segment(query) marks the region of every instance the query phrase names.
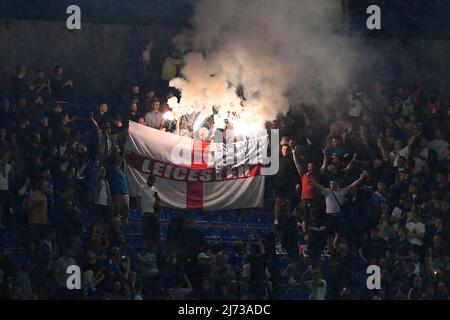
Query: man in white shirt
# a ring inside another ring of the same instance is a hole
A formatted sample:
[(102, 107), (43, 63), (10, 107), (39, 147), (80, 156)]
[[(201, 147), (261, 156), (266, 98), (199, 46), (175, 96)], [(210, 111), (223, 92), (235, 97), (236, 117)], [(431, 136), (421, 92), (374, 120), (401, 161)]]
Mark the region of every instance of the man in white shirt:
[[(309, 291), (310, 291), (309, 300), (325, 300), (326, 298), (327, 286), (327, 282), (323, 278), (321, 274), (320, 269), (316, 268), (312, 268), (311, 265), (305, 272), (302, 276), (301, 282), (299, 283)], [(309, 272), (313, 276), (313, 280), (305, 281), (303, 279)]]
[(400, 140), (395, 140), (394, 145), (394, 150), (389, 154), (391, 162), (392, 162), (395, 169), (398, 165), (398, 159), (401, 157), (408, 159), (411, 148), (416, 139), (416, 135), (413, 135), (409, 141), (407, 146), (403, 148), (403, 142)]
[(411, 214), (411, 221), (406, 224), (406, 228), (407, 228), (409, 232), (408, 235), (408, 240), (412, 245), (420, 247), (423, 246), (424, 242), (423, 240), (425, 236), (425, 225), (421, 222), (418, 219), (417, 213), (413, 211)]
[(156, 99), (153, 103), (152, 110), (145, 115), (145, 122), (146, 126), (156, 129), (160, 130), (163, 124), (163, 117), (160, 111), (160, 101)]
[(142, 225), (142, 235), (145, 240), (151, 240), (157, 242), (159, 241), (159, 209), (158, 211), (159, 203), (159, 198), (156, 187), (154, 186), (155, 182), (155, 176), (149, 175), (146, 183), (141, 188), (137, 201), (141, 214), (143, 220)]
[(348, 186), (344, 188), (340, 188), (338, 183), (335, 179), (330, 181), (330, 188), (326, 188), (315, 181), (313, 177), (308, 172), (308, 176), (311, 182), (320, 190), (323, 195), (325, 199), (326, 209), (326, 213), (330, 221), (330, 227), (334, 230), (335, 236), (333, 241), (329, 240), (328, 249), (331, 250), (331, 246), (336, 249), (340, 236), (346, 232), (346, 226), (347, 222), (343, 210), (344, 199), (347, 194), (349, 190), (359, 185), (365, 178), (367, 173), (362, 173), (358, 179)]
[(437, 152), (438, 160), (441, 161), (444, 159), (445, 155), (445, 149), (450, 145), (444, 137), (441, 129), (436, 129), (434, 134), (434, 138), (433, 140), (429, 142), (428, 146)]

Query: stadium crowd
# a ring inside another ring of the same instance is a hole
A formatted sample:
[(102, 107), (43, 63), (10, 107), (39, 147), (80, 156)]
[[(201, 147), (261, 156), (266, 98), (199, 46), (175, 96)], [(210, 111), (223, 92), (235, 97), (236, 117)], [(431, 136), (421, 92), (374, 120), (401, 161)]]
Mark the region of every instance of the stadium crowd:
[[(273, 187), (274, 223), (272, 231), (234, 242), (231, 251), (224, 251), (220, 241), (208, 242), (192, 218), (180, 211), (170, 220), (166, 240), (160, 237), (159, 215), (161, 211), (154, 178), (150, 176), (138, 199), (130, 199), (123, 164), (123, 157), (128, 121), (134, 121), (158, 129), (169, 129), (162, 115), (170, 109), (166, 100), (174, 95), (167, 86), (167, 81), (179, 74), (180, 60), (169, 56), (160, 78), (150, 59), (152, 45), (151, 41), (142, 54), (142, 79), (129, 87), (118, 102), (99, 101), (94, 110), (81, 110), (74, 98), (75, 81), (64, 73), (63, 66), (55, 67), (50, 77), (43, 70), (30, 75), (25, 67), (19, 67), (2, 99), (0, 109), (0, 234), (15, 234), (29, 254), (27, 260), (17, 264), (5, 248), (0, 248), (0, 299), (279, 299), (281, 283), (306, 290), (309, 299), (448, 299), (450, 282), (449, 211), (450, 146), (448, 136), (450, 110), (437, 93), (426, 92), (412, 81), (396, 87), (391, 83), (354, 84), (338, 104), (321, 114), (312, 106), (293, 106), (289, 112), (274, 122), (283, 134), (280, 144), (280, 169), (277, 175), (268, 179)], [(377, 290), (353, 286), (352, 269), (353, 262), (380, 266), (382, 288)], [(142, 216), (143, 247), (138, 249), (129, 244), (126, 231), (129, 212), (136, 208)], [(80, 265), (82, 274), (82, 290), (68, 290), (66, 268), (71, 265)], [(282, 270), (276, 262), (281, 251), (290, 261)], [(321, 271), (324, 263), (332, 269), (332, 276), (325, 278)], [(307, 268), (302, 268), (302, 261), (307, 261)]]

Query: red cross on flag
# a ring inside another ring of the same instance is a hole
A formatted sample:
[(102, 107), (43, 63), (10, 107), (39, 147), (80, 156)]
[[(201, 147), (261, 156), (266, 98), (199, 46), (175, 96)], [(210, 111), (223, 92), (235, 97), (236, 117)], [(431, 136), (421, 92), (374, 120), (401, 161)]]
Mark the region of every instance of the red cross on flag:
[(149, 174), (155, 175), (156, 181), (155, 185), (163, 206), (184, 209), (197, 209), (205, 211), (263, 207), (264, 185), (264, 176), (260, 175), (261, 165), (253, 155), (260, 154), (266, 137), (260, 138), (258, 143), (246, 141), (227, 143), (206, 142), (156, 130), (130, 121), (128, 138), (125, 153), (125, 171), (128, 180), (129, 194), (137, 197)]

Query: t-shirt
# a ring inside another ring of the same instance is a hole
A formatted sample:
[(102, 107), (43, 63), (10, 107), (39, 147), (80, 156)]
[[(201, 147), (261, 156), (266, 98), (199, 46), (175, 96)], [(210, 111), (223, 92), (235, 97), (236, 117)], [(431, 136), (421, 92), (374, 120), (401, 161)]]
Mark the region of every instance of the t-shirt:
[[(425, 233), (425, 226), (423, 223), (419, 222), (410, 222), (406, 224), (406, 228), (408, 229), (411, 234), (416, 234)], [(422, 244), (423, 246), (423, 240), (422, 240), (415, 238), (408, 238), (408, 241), (412, 244), (421, 246)]]
[(322, 247), (326, 244), (327, 239), (330, 234), (330, 229), (328, 225), (327, 220), (326, 218), (319, 218), (321, 219), (313, 220), (311, 223), (308, 234), (308, 245), (313, 248)]
[(435, 150), (438, 156), (438, 160), (440, 161), (444, 159), (445, 155), (444, 157), (445, 149), (450, 145), (447, 141), (443, 140), (435, 140), (437, 139), (430, 141), (428, 146), (434, 150)]
[(160, 129), (163, 119), (162, 115), (159, 111), (157, 112), (148, 112), (145, 116), (145, 122), (146, 126), (156, 129)]
[[(317, 199), (318, 197), (318, 192), (316, 187), (312, 183), (307, 174), (303, 174), (301, 177), (301, 184), (302, 188), (301, 193), (301, 200), (310, 200)], [(314, 177), (315, 181), (320, 181), (321, 178), (319, 174)]]
[[(391, 218), (400, 218), (403, 212), (399, 207), (395, 207), (392, 212), (391, 216), (393, 217)], [(392, 224), (392, 225), (395, 231), (398, 231), (399, 227), (399, 222), (396, 222)]]
[(115, 168), (111, 173), (111, 193), (114, 194), (119, 194), (124, 195), (128, 194), (127, 179), (125, 173), (119, 168)]
[(0, 164), (0, 190), (3, 191), (9, 191), (9, 175), (11, 171), (11, 166), (8, 162), (6, 165), (2, 166)]
[(329, 214), (334, 214), (341, 213), (341, 207), (344, 203), (344, 199), (350, 189), (348, 187), (342, 188), (336, 191), (332, 191), (331, 189), (322, 187), (322, 194), (324, 195), (326, 204), (326, 213)]
[(103, 180), (101, 180), (100, 184), (101, 184), (99, 196), (95, 203), (96, 204), (106, 206), (108, 205), (107, 186), (105, 181)]
[(157, 261), (156, 255), (152, 252), (147, 252), (143, 257), (144, 260), (148, 263), (150, 263), (150, 265), (143, 264), (142, 267), (143, 272), (154, 269), (157, 267), (156, 264), (156, 259)]
[(152, 213), (154, 212), (155, 198), (155, 194), (157, 191), (155, 187), (154, 186), (150, 187), (146, 184), (141, 188), (140, 198), (141, 196), (141, 208), (143, 213)]

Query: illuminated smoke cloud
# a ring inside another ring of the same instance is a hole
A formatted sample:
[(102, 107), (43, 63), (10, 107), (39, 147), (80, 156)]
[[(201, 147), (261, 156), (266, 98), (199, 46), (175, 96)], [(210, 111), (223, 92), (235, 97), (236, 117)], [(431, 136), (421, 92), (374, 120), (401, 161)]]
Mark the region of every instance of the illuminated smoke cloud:
[(235, 126), (248, 131), (262, 127), (266, 121), (273, 121), (279, 112), (285, 113), (291, 105), (313, 100), (317, 105), (324, 105), (324, 99), (348, 85), (349, 79), (358, 61), (347, 38), (335, 34), (336, 19), (340, 16), (340, 1), (324, 0), (285, 0), (281, 1), (267, 0), (200, 0), (197, 4), (192, 22), (192, 29), (185, 31), (174, 39), (179, 49), (185, 53), (185, 65), (182, 70), (183, 78), (173, 79), (170, 84), (180, 90), (182, 95), (180, 107), (184, 113), (201, 112), (205, 117), (211, 115), (213, 106), (217, 111), (216, 118), (216, 127), (224, 127), (224, 120), (233, 115), (239, 115), (234, 121)]

